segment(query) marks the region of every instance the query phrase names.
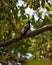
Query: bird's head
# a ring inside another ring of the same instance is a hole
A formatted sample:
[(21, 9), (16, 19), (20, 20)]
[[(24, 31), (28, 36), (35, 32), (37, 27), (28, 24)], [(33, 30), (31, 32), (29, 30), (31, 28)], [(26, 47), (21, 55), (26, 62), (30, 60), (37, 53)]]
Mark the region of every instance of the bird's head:
[(28, 19), (27, 24), (30, 24), (30, 20), (29, 21)]

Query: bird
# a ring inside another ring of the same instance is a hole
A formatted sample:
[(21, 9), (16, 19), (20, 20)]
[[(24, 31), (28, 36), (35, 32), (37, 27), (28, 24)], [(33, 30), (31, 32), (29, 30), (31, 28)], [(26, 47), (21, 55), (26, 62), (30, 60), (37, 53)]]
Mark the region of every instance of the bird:
[(28, 31), (30, 28), (30, 20), (28, 20), (26, 24), (22, 27), (21, 34), (21, 36), (25, 36)]

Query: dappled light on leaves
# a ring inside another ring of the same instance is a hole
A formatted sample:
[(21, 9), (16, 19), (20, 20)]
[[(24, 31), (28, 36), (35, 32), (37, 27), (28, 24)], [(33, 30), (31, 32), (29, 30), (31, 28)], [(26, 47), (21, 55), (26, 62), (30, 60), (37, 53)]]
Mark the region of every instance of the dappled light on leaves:
[[(0, 58), (0, 62), (2, 65), (6, 64), (4, 65), (11, 65), (9, 64), (15, 65), (19, 64), (30, 65), (47, 65), (45, 64), (50, 65), (52, 64), (52, 24), (51, 26), (52, 22), (52, 1), (50, 0), (0, 0)], [(27, 22), (29, 19), (30, 21), (30, 30), (27, 31), (27, 34), (24, 34), (26, 35), (21, 37), (20, 34), (21, 36), (21, 31), (23, 27)], [(1, 43), (7, 43), (2, 45)]]

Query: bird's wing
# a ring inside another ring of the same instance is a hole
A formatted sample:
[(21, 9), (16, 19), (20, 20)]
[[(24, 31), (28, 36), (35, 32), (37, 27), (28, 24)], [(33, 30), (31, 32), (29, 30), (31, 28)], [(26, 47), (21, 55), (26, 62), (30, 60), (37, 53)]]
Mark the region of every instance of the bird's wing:
[(28, 24), (27, 24), (24, 26), (23, 27), (21, 31), (21, 33), (25, 33), (28, 29)]

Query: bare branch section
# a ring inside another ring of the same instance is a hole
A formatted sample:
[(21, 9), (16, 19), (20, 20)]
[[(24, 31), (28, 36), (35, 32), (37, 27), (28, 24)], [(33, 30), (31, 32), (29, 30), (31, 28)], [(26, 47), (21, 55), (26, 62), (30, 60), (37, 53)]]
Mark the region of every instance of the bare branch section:
[(50, 25), (46, 25), (36, 30), (31, 31), (27, 33), (24, 37), (21, 37), (20, 35), (13, 38), (7, 40), (3, 42), (0, 42), (0, 47), (5, 46), (6, 46), (13, 43), (13, 42), (27, 38), (35, 36), (46, 31), (52, 30), (52, 24), (48, 24)]

